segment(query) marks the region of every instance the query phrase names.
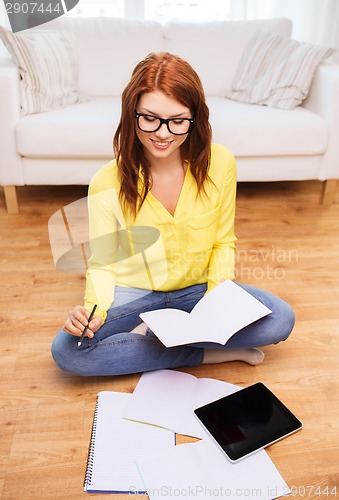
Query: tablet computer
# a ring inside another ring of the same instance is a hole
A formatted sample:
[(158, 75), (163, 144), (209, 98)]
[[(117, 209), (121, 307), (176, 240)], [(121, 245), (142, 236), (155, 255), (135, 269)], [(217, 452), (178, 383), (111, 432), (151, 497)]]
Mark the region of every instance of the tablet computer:
[(257, 383), (227, 396), (195, 409), (194, 413), (203, 426), (231, 461), (235, 462), (257, 451), (262, 449), (302, 428), (302, 424), (296, 417), (263, 383)]

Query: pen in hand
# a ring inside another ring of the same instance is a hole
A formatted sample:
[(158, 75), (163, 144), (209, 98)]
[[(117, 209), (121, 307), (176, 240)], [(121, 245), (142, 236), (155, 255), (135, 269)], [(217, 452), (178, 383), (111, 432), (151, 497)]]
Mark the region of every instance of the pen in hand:
[(90, 323), (92, 319), (97, 306), (97, 304), (96, 303), (93, 307), (93, 308), (88, 319), (88, 323), (85, 327), (78, 342), (78, 347), (80, 347), (82, 343), (86, 333), (88, 329), (89, 323)]

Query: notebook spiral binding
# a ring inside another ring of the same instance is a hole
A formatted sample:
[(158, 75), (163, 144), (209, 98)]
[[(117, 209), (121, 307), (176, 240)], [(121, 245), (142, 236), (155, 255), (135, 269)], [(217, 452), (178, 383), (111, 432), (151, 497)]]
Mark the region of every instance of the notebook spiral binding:
[(91, 485), (94, 457), (95, 444), (97, 425), (98, 413), (99, 395), (97, 398), (92, 427), (91, 436), (88, 453), (87, 463), (84, 481), (84, 488), (89, 485)]

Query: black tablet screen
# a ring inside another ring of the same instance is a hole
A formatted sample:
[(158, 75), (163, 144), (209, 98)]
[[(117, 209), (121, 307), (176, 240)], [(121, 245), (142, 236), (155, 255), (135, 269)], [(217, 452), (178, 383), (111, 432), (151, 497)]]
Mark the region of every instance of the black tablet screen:
[(199, 408), (195, 409), (195, 414), (231, 460), (237, 460), (282, 438), (301, 428), (302, 424), (264, 384), (258, 383), (253, 385)]

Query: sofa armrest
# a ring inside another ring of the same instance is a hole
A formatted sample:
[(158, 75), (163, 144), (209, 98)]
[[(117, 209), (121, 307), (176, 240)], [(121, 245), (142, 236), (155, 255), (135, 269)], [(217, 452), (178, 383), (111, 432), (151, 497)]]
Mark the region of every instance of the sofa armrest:
[(339, 179), (339, 122), (338, 118), (339, 114), (339, 65), (328, 62), (324, 62), (319, 66), (314, 78), (309, 94), (303, 105), (303, 107), (321, 116), (326, 122), (330, 130), (330, 136), (327, 150), (325, 154), (319, 174), (319, 180), (335, 179)]
[(17, 154), (15, 138), (15, 127), (20, 117), (20, 101), (19, 74), (17, 68), (9, 57), (5, 56), (0, 56), (0, 151), (0, 185), (4, 186), (15, 185), (24, 185), (24, 180), (21, 157)]

